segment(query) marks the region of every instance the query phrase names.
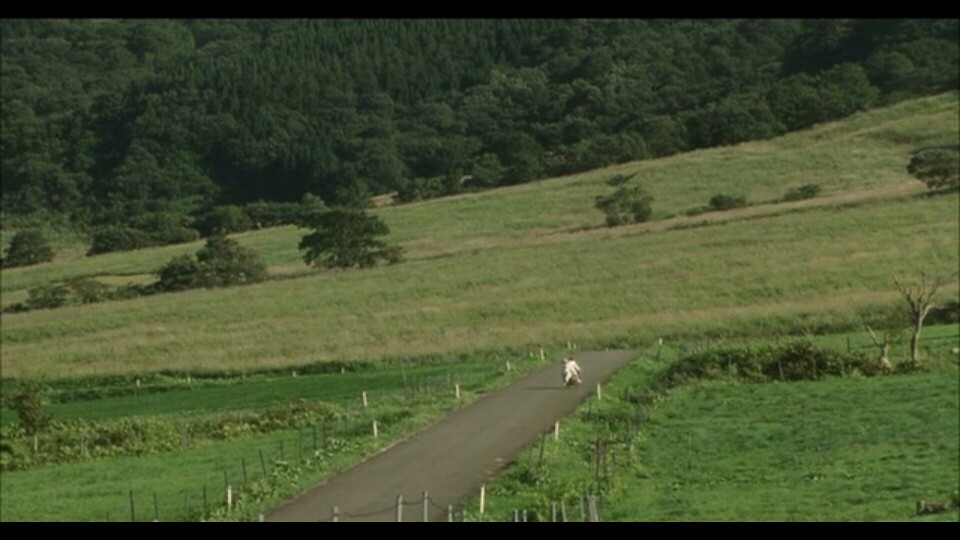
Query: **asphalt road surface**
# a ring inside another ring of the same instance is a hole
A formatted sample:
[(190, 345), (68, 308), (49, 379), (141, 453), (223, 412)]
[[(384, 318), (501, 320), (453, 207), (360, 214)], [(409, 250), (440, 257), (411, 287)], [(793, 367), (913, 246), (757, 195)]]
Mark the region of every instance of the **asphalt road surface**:
[(468, 406), (454, 412), (397, 444), (269, 511), (265, 516), (265, 521), (331, 521), (334, 506), (338, 507), (340, 521), (396, 521), (397, 495), (404, 497), (403, 521), (423, 521), (422, 499), (424, 490), (429, 493), (428, 516), (429, 521), (446, 521), (447, 507), (473, 495), (524, 448), (553, 426), (556, 421), (569, 414), (619, 367), (639, 355), (634, 351), (578, 352), (574, 355), (582, 369), (582, 386), (568, 389), (562, 386), (562, 367), (559, 358), (540, 369), (482, 397)]

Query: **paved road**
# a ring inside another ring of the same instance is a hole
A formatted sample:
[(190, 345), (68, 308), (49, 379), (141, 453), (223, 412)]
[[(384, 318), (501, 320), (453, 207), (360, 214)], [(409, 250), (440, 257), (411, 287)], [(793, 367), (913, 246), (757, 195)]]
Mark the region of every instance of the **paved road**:
[(633, 351), (610, 351), (606, 352), (577, 352), (576, 357), (582, 368), (584, 384), (574, 389), (561, 388), (561, 366), (559, 359), (451, 414), (400, 443), (286, 502), (266, 514), (265, 521), (326, 521), (331, 518), (333, 505), (338, 507), (341, 521), (395, 521), (397, 496), (401, 494), (406, 503), (415, 503), (404, 508), (404, 521), (422, 521), (422, 492), (427, 491), (430, 497), (429, 516), (430, 521), (444, 521), (447, 515), (442, 510), (473, 494), (514, 458), (521, 449), (537, 439), (542, 432), (552, 428), (555, 421), (571, 413), (583, 399), (595, 391), (596, 383), (606, 380), (616, 369), (638, 355)]

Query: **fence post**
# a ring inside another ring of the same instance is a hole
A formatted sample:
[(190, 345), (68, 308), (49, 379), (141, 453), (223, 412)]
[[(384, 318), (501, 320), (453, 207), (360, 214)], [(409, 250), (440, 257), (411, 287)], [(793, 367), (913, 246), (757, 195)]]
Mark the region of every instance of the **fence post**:
[(541, 433), (540, 447), (538, 463), (538, 468), (542, 466), (545, 452), (545, 447), (546, 433)]
[(479, 513), (481, 516), (484, 514), (485, 504), (485, 485), (481, 485), (480, 491), (479, 508)]
[(589, 502), (589, 518), (590, 522), (600, 522), (598, 514), (595, 495), (591, 495), (588, 500)]
[(376, 420), (374, 420), (373, 423), (372, 428), (373, 426), (373, 437), (376, 438), (378, 437), (378, 425)]
[(396, 522), (402, 522), (403, 497), (401, 493), (397, 496), (396, 509)]
[(458, 382), (456, 385), (455, 383), (455, 395), (457, 400), (459, 400), (461, 397), (460, 386)]
[(556, 421), (554, 427), (554, 440), (557, 441), (559, 440), (559, 421)]
[(448, 505), (447, 510), (447, 521), (450, 522), (454, 522), (453, 507), (452, 505)]
[(597, 397), (598, 401), (603, 399), (602, 398), (602, 390), (601, 383), (598, 382), (596, 386), (597, 393)]
[(557, 503), (552, 501), (551, 506), (551, 521), (553, 522), (557, 522)]
[(267, 475), (267, 469), (266, 467), (264, 455), (262, 449), (258, 449), (261, 466), (263, 475), (265, 478)]
[(527, 521), (527, 511), (528, 510), (524, 509), (522, 511), (522, 522), (526, 523)]
[(514, 509), (514, 517), (513, 521), (516, 522), (520, 522), (519, 511), (518, 509)]
[(156, 492), (153, 492), (153, 500), (154, 506), (155, 516), (154, 520), (158, 522), (159, 522), (159, 515), (158, 500)]
[(429, 499), (428, 492), (424, 490), (422, 501), (422, 522), (429, 522), (428, 515), (428, 509)]
[(258, 516), (258, 522), (265, 522), (265, 515), (262, 513), (261, 512)]
[(131, 521), (134, 522), (136, 521), (135, 512), (134, 496), (133, 491), (132, 488), (129, 492), (130, 509), (131, 517)]
[(362, 403), (365, 410), (368, 406), (367, 392), (366, 391), (362, 391)]
[(332, 521), (335, 522), (339, 522), (340, 517), (340, 513), (338, 508), (335, 504), (332, 509)]
[(565, 501), (561, 499), (560, 504), (560, 517), (562, 522), (567, 522), (567, 515), (565, 505)]
[(227, 509), (230, 510), (232, 509), (233, 497), (233, 493), (232, 488), (231, 486), (227, 486), (226, 491), (226, 497)]

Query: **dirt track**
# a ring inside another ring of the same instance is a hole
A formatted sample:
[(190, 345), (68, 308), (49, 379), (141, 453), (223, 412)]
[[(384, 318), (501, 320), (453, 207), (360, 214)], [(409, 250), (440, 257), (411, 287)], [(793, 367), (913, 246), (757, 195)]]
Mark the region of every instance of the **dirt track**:
[(473, 494), (511, 460), (524, 447), (553, 426), (554, 422), (573, 411), (582, 400), (595, 391), (596, 383), (604, 381), (619, 367), (638, 355), (632, 351), (611, 351), (607, 352), (580, 352), (575, 355), (583, 370), (583, 385), (575, 389), (562, 389), (559, 358), (541, 369), (481, 398), (410, 437), (406, 440), (286, 502), (266, 514), (266, 521), (330, 521), (334, 505), (338, 507), (341, 521), (395, 521), (397, 496), (402, 495), (406, 504), (403, 513), (403, 521), (422, 521), (422, 493), (427, 490), (431, 503), (428, 508), (430, 521), (446, 520), (446, 508)]

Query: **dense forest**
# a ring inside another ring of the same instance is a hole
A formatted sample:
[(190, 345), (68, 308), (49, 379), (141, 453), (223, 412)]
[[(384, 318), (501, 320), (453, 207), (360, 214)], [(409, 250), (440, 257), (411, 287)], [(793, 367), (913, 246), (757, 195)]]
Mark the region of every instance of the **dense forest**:
[(958, 19), (657, 20), (158, 20), (4, 20), (0, 21), (2, 100), (2, 208), (4, 224), (57, 221), (87, 232), (110, 224), (150, 230), (158, 222), (191, 227), (218, 206), (267, 202), (299, 202), (309, 193), (329, 204), (361, 204), (373, 195), (397, 191), (400, 201), (519, 183), (631, 160), (773, 136), (884, 103), (958, 87)]

